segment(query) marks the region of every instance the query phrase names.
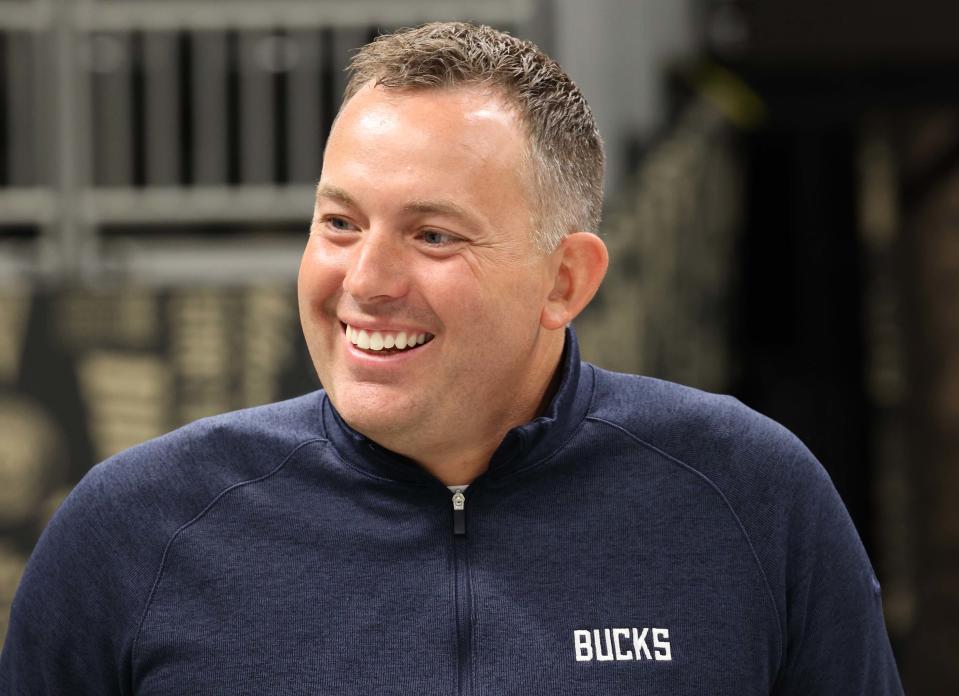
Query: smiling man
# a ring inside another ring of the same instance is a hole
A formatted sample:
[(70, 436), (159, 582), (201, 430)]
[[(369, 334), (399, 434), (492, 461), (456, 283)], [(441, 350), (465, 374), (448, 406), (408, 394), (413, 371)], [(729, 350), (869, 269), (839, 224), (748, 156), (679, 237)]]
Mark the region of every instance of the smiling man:
[(532, 45), (483, 26), (437, 23), (379, 38), (358, 53), (344, 103), (328, 140), (310, 234), (299, 274), (300, 313), (306, 341), (324, 389), (295, 400), (200, 421), (96, 466), (65, 502), (38, 545), (16, 598), (0, 669), (2, 694), (394, 694), (881, 695), (902, 693), (882, 621), (878, 585), (852, 524), (823, 469), (793, 435), (735, 401), (648, 378), (613, 374), (581, 362), (570, 322), (593, 297), (607, 266), (606, 250), (597, 233), (602, 199), (603, 148), (584, 98), (560, 68)]

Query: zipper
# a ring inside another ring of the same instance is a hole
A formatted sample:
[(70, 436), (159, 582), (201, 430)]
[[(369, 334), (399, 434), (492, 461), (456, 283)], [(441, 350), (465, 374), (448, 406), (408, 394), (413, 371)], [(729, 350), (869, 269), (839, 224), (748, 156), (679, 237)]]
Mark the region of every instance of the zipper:
[(469, 572), (469, 561), (466, 532), (465, 502), (466, 498), (463, 491), (455, 491), (452, 496), (455, 606), (457, 645), (458, 691), (459, 696), (468, 696), (471, 692), (470, 674), (471, 668), (471, 590)]
[(455, 491), (452, 496), (453, 514), (453, 532), (454, 536), (465, 536), (466, 531), (465, 522), (465, 495), (463, 491)]

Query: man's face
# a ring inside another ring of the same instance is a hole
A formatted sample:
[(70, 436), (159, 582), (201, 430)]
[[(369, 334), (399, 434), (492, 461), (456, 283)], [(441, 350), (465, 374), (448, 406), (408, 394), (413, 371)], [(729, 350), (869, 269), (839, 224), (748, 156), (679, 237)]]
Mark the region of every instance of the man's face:
[(316, 370), (333, 403), (347, 422), (374, 440), (415, 457), (401, 447), (469, 438), (475, 431), (530, 417), (527, 402), (541, 392), (547, 341), (539, 320), (556, 271), (552, 257), (537, 251), (531, 237), (532, 218), (523, 163), (525, 135), (516, 117), (496, 95), (474, 88), (396, 91), (367, 85), (344, 106), (328, 139), (310, 238), (302, 260), (298, 284), (301, 321)]

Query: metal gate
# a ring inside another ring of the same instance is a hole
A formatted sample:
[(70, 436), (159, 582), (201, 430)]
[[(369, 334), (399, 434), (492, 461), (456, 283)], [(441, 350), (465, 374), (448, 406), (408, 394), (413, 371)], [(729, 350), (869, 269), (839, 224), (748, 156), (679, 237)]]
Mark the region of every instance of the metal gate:
[[(465, 18), (540, 36), (541, 3), (531, 0), (447, 1), (365, 0), (0, 0), (0, 279), (97, 282), (180, 283), (292, 278), (312, 206), (312, 186), (319, 175), (323, 144), (344, 87), (349, 52), (379, 32), (428, 20)], [(251, 241), (226, 245), (222, 235), (250, 235)]]

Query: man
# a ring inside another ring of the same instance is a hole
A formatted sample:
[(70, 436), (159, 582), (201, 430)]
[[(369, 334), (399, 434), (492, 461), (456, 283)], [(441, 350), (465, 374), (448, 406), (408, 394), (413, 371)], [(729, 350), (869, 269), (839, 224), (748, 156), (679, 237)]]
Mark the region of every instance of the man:
[(299, 277), (300, 312), (308, 346), (325, 390), (283, 403), (201, 421), (96, 466), (63, 506), (37, 547), (17, 597), (0, 673), (3, 694), (805, 694), (901, 694), (883, 623), (878, 586), (858, 538), (825, 472), (791, 434), (733, 400), (650, 379), (608, 373), (579, 361), (575, 336), (567, 326), (593, 296), (607, 267), (606, 249), (596, 234), (601, 203), (602, 147), (586, 102), (558, 66), (531, 45), (485, 27), (454, 23), (429, 25), (378, 39), (357, 54), (346, 99), (328, 141), (312, 226)]

